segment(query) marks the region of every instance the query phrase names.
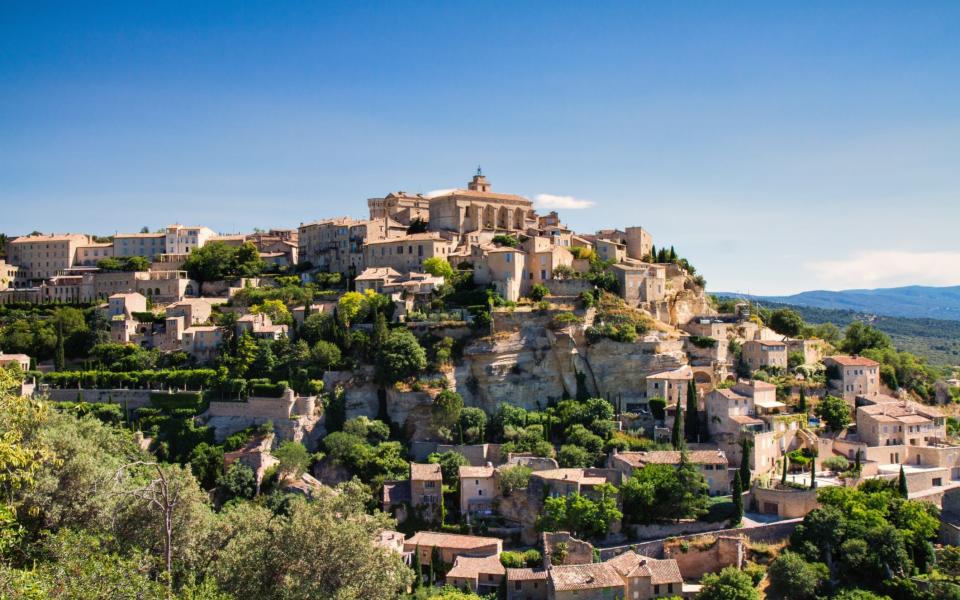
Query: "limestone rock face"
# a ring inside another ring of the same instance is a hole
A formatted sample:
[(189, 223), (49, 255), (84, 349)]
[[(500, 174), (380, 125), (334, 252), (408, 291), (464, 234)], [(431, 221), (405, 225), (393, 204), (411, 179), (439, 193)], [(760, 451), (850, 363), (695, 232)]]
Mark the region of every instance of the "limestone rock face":
[(586, 347), (586, 363), (589, 368), (588, 374), (595, 384), (597, 396), (613, 399), (620, 397), (625, 401), (641, 398), (645, 391), (645, 378), (652, 373), (678, 368), (686, 363), (686, 358), (678, 345), (657, 339), (635, 343), (624, 343), (605, 339)]
[(538, 533), (535, 527), (536, 522), (542, 507), (542, 502), (529, 493), (528, 488), (515, 490), (510, 496), (500, 497), (498, 511), (506, 520), (520, 524), (521, 528), (521, 538), (524, 544), (532, 545), (538, 541)]

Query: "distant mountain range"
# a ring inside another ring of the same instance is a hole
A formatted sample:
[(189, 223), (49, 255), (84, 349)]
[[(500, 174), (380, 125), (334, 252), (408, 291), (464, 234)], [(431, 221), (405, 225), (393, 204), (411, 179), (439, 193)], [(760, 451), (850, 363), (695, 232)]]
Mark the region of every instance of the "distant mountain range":
[(809, 291), (787, 296), (765, 296), (749, 295), (726, 292), (715, 292), (719, 296), (747, 298), (758, 301), (837, 310), (847, 310), (876, 315), (960, 321), (960, 286), (946, 287), (907, 286), (905, 287), (874, 289), (856, 289), (837, 291), (827, 291), (823, 290)]

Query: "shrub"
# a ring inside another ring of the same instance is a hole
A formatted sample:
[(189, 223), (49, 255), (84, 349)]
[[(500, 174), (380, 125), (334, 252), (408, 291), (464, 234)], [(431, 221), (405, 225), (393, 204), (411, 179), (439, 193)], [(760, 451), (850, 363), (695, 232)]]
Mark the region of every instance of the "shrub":
[(534, 301), (538, 302), (544, 299), (549, 293), (549, 289), (545, 286), (541, 284), (535, 284), (531, 289), (529, 296)]
[(844, 456), (836, 455), (825, 459), (821, 463), (823, 467), (835, 472), (842, 472), (847, 471), (850, 467), (849, 461)]

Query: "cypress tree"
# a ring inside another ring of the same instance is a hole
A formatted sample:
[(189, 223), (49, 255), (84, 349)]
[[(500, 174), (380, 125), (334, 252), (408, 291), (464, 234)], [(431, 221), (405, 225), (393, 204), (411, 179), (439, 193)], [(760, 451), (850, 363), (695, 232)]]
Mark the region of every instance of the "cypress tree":
[(862, 469), (861, 458), (861, 451), (862, 450), (858, 449), (855, 456), (855, 471), (857, 472), (858, 476)]
[(413, 554), (411, 567), (415, 574), (415, 579), (413, 583), (413, 589), (416, 590), (423, 586), (423, 575), (418, 544), (416, 546)]
[(669, 262), (673, 262), (677, 261), (678, 257), (678, 256), (675, 250), (674, 246), (671, 245), (669, 252), (669, 257), (668, 255)]
[(388, 333), (388, 329), (385, 316), (382, 311), (377, 310), (374, 319), (374, 325), (370, 341), (370, 345), (373, 353), (379, 349), (387, 339)]
[(58, 323), (56, 333), (56, 342), (54, 362), (56, 371), (63, 371), (65, 367), (65, 354), (62, 323)]
[(902, 498), (907, 499), (909, 495), (909, 492), (903, 464), (900, 467), (898, 482), (898, 489), (899, 493)]
[(692, 378), (687, 387), (687, 401), (685, 425), (685, 432), (687, 440), (691, 442), (699, 442), (700, 428), (696, 388)]
[(781, 484), (785, 486), (787, 482), (788, 464), (788, 456), (784, 454), (783, 460), (783, 464)]
[(683, 436), (681, 427), (683, 419), (683, 411), (679, 397), (676, 406), (676, 414), (672, 429), (671, 441), (672, 447), (676, 450), (683, 448)]
[(807, 405), (805, 393), (805, 386), (801, 384), (799, 393), (798, 412), (805, 414), (807, 411)]
[(811, 476), (810, 489), (815, 489), (817, 485), (816, 480), (816, 457), (813, 457), (811, 464), (811, 470), (810, 474)]
[(656, 247), (652, 243), (649, 258), (650, 258), (650, 262), (656, 262), (657, 255), (657, 251)]
[(733, 484), (732, 498), (734, 505), (734, 512), (731, 517), (730, 524), (731, 527), (739, 525), (742, 521), (744, 511), (742, 495), (743, 489), (742, 482), (739, 471), (735, 473)]
[(753, 445), (751, 441), (748, 438), (744, 437), (740, 439), (741, 453), (741, 464), (739, 470), (742, 485), (746, 488), (749, 488), (751, 480), (750, 456), (750, 451)]

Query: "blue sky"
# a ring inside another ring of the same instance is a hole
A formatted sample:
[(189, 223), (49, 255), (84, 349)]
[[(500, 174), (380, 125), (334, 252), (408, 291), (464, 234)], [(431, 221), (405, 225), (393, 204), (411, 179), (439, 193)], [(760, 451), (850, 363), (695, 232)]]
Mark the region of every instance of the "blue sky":
[(298, 223), (336, 214), (364, 215), (366, 198), (397, 190), (426, 191), (463, 185), (479, 163), (498, 191), (588, 199), (590, 208), (561, 211), (567, 223), (579, 230), (638, 224), (650, 229), (657, 244), (672, 244), (705, 274), (711, 289), (772, 293), (909, 284), (960, 285), (960, 2), (806, 2), (802, 3), (322, 2), (0, 2), (0, 232), (79, 231), (103, 234), (177, 222), (204, 224), (223, 232)]

